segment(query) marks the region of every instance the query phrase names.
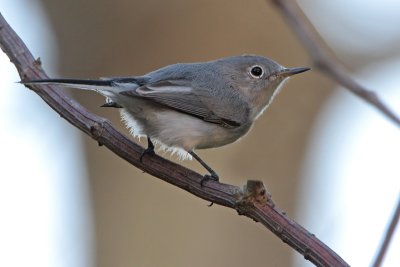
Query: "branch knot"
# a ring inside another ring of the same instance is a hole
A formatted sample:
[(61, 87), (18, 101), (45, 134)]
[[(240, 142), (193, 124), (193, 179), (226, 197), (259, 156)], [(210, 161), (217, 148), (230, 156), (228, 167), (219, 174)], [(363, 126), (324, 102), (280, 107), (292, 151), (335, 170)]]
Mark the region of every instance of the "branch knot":
[(101, 121), (97, 121), (90, 125), (90, 133), (91, 137), (97, 141), (100, 147), (101, 146), (103, 145), (99, 140), (103, 133), (105, 128), (104, 124), (107, 123), (107, 120), (103, 120)]
[(275, 206), (272, 200), (271, 195), (267, 190), (265, 186), (262, 181), (256, 180), (248, 180), (247, 182), (237, 194), (238, 199), (236, 204), (237, 204), (236, 210), (237, 210), (239, 214), (243, 214), (248, 206), (252, 207), (256, 204), (263, 206), (267, 204), (271, 206)]

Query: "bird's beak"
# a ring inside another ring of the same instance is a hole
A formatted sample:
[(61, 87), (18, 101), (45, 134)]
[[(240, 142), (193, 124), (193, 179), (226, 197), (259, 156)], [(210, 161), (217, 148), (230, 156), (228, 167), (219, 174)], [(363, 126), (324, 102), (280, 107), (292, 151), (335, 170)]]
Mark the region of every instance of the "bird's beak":
[(279, 72), (278, 75), (278, 76), (283, 77), (288, 77), (297, 74), (310, 70), (310, 68), (306, 67), (296, 67), (294, 68), (286, 68)]

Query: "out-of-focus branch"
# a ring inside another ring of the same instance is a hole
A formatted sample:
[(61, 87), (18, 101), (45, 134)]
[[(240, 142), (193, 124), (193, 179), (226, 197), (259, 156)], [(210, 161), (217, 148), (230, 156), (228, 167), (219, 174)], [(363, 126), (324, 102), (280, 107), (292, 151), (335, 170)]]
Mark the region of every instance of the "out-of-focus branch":
[(294, 0), (270, 0), (277, 8), (307, 50), (314, 63), (315, 67), (353, 93), (372, 105), (384, 114), (388, 118), (398, 126), (400, 126), (400, 118), (387, 106), (383, 102), (375, 93), (365, 88), (350, 77), (347, 70), (336, 58), (307, 18), (298, 6)]
[[(211, 202), (237, 210), (239, 214), (244, 215), (264, 225), (282, 240), (303, 255), (317, 266), (349, 266), (333, 251), (305, 229), (291, 219), (287, 215), (274, 205), (262, 182), (254, 181), (248, 181), (247, 185), (242, 188), (235, 186), (211, 181), (205, 182), (204, 186), (199, 185), (202, 179), (201, 175), (186, 168), (156, 155), (146, 155), (142, 163), (139, 158), (143, 152), (143, 148), (131, 141), (119, 132), (105, 119), (89, 112), (76, 102), (65, 95), (61, 89), (55, 86), (33, 86), (28, 86), (59, 114), (73, 125), (133, 165), (150, 174), (189, 192), (194, 195)], [(17, 69), (22, 80), (44, 79), (48, 77), (40, 66), (40, 61), (33, 58), (29, 50), (0, 14), (0, 45), (2, 49), (8, 56)]]
[[(378, 96), (373, 92), (365, 88), (352, 79), (343, 65), (337, 59), (299, 7), (294, 0), (270, 0), (277, 8), (307, 50), (314, 63), (315, 67), (353, 93), (372, 105), (380, 111), (396, 125), (400, 126), (400, 119), (390, 108), (386, 106)], [(390, 222), (389, 226), (375, 260), (372, 266), (377, 267), (381, 265), (384, 256), (387, 250), (400, 216), (400, 198), (395, 213)]]
[(397, 225), (398, 225), (400, 218), (400, 197), (398, 200), (397, 206), (393, 215), (391, 219), (388, 227), (384, 235), (384, 237), (382, 243), (380, 247), (377, 251), (378, 251), (375, 259), (373, 264), (370, 266), (374, 267), (378, 267), (382, 265), (383, 260), (395, 231)]

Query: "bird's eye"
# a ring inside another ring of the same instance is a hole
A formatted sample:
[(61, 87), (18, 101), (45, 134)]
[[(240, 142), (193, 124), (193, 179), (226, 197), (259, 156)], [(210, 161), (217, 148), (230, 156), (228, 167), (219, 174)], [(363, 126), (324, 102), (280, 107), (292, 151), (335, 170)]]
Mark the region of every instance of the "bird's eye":
[(259, 66), (253, 66), (250, 71), (251, 75), (256, 78), (260, 78), (263, 74), (263, 69)]

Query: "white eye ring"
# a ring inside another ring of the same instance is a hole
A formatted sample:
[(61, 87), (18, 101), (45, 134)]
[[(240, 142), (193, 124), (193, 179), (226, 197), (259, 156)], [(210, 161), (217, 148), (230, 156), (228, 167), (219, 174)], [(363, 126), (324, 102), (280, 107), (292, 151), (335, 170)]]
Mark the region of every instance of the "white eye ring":
[(262, 67), (258, 65), (255, 65), (251, 67), (249, 72), (250, 74), (253, 78), (257, 78), (258, 79), (262, 77), (264, 73), (264, 71)]

